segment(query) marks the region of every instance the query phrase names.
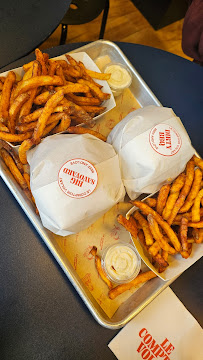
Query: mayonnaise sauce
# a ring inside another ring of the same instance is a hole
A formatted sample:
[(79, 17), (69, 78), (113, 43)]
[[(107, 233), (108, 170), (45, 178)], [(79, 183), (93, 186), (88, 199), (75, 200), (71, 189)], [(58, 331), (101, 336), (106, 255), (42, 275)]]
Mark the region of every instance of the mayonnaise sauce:
[(124, 244), (122, 245), (118, 244), (109, 248), (106, 253), (104, 260), (105, 264), (105, 269), (107, 273), (112, 280), (119, 281), (124, 281), (130, 279), (134, 274), (137, 268), (138, 262), (138, 260), (135, 251), (129, 246)]
[(123, 89), (124, 89), (129, 86), (130, 86), (132, 78), (128, 70), (123, 66), (119, 64), (112, 64), (107, 65), (104, 71), (106, 73), (110, 73), (111, 75), (110, 80), (109, 78), (108, 83), (112, 90), (114, 94), (121, 93)]

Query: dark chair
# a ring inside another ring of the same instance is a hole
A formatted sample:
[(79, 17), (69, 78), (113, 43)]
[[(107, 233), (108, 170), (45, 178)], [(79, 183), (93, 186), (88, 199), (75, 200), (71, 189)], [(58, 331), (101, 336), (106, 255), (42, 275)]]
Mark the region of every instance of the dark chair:
[(87, 23), (98, 17), (103, 10), (103, 14), (100, 31), (99, 39), (103, 39), (109, 8), (109, 0), (73, 0), (67, 12), (61, 22), (62, 28), (61, 36), (60, 41), (60, 45), (65, 44), (67, 36), (67, 31), (68, 25), (78, 25), (82, 24)]

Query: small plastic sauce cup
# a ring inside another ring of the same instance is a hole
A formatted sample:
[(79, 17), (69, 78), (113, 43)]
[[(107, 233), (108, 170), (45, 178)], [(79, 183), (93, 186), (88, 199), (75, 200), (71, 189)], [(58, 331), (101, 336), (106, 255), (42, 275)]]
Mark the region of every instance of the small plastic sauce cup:
[(119, 242), (108, 247), (103, 251), (101, 262), (104, 270), (109, 279), (114, 283), (118, 283), (119, 284), (128, 282), (132, 280), (139, 274), (141, 265), (141, 259), (134, 246), (123, 242)]
[(127, 66), (124, 65), (119, 63), (108, 63), (104, 68), (103, 72), (106, 73), (110, 73), (111, 75), (110, 80), (109, 78), (108, 83), (111, 89), (114, 96), (118, 96), (122, 93), (124, 89), (128, 88), (131, 84), (132, 80), (132, 76), (130, 71)]

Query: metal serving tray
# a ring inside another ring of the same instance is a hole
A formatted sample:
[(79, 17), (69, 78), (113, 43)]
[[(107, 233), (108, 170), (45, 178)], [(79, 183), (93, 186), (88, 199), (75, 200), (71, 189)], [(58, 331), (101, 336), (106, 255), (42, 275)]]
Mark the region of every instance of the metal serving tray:
[[(159, 278), (156, 278), (146, 283), (135, 293), (121, 305), (111, 319), (104, 312), (82, 281), (57, 243), (53, 234), (44, 228), (39, 218), (35, 213), (31, 204), (6, 167), (0, 159), (0, 175), (30, 220), (65, 273), (98, 323), (103, 326), (110, 329), (117, 329), (122, 327), (127, 323), (135, 316), (169, 285), (175, 280), (175, 278), (169, 281), (163, 281)], [(117, 45), (109, 41), (99, 40), (79, 48), (72, 52), (79, 52), (84, 51), (95, 61), (98, 57), (108, 55), (112, 61), (121, 63), (128, 66), (132, 73), (133, 78), (130, 90), (142, 108), (143, 106), (152, 105), (160, 106), (161, 104)]]

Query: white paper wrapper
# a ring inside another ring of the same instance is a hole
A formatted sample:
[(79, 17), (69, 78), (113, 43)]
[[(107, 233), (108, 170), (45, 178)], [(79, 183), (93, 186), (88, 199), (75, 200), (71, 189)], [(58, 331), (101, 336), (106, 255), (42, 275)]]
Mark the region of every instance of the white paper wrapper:
[(154, 359), (173, 360), (199, 360), (203, 358), (203, 349), (202, 345), (203, 339), (203, 334), (202, 329), (198, 323), (182, 304), (170, 288), (167, 288), (150, 304), (129, 323), (124, 327), (114, 339), (110, 342), (108, 346), (119, 360), (134, 360), (145, 359), (150, 360)]
[[(60, 235), (64, 236), (78, 232), (88, 227), (93, 223), (118, 202), (123, 200), (125, 193), (121, 178), (118, 157), (112, 146), (89, 134), (81, 135), (62, 134), (52, 136), (45, 138), (35, 149), (28, 151), (28, 161), (30, 165), (31, 183), (31, 189), (37, 205), (43, 225), (54, 233)], [(81, 187), (80, 180), (85, 178)]]
[(174, 179), (177, 175), (183, 171), (187, 162), (195, 152), (188, 135), (181, 121), (170, 108), (151, 106), (136, 110), (127, 115), (121, 122), (116, 125), (109, 135), (107, 141), (112, 144), (115, 150), (119, 155), (123, 182), (129, 196), (132, 200), (136, 198), (142, 193), (153, 193), (159, 190), (162, 185), (169, 179)]

